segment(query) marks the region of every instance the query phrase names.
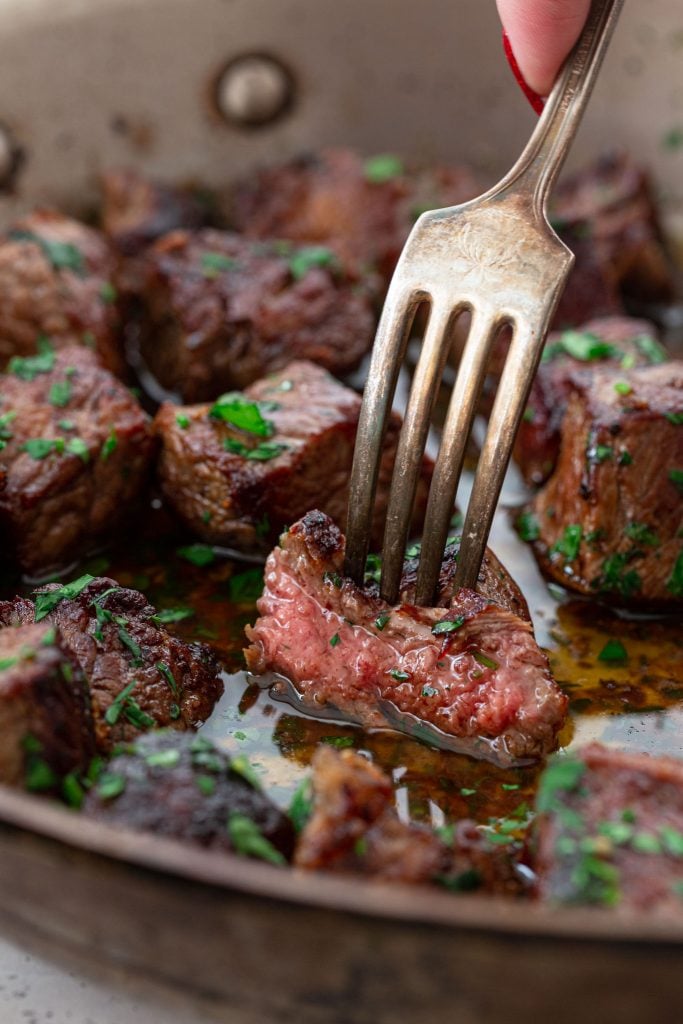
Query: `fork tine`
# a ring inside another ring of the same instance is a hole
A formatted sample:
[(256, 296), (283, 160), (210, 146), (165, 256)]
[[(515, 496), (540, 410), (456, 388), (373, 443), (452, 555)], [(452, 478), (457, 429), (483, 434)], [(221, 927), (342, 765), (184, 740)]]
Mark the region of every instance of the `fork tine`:
[(416, 587), (416, 604), (427, 605), (432, 603), (436, 591), (458, 484), (467, 444), (484, 378), (490, 349), (496, 334), (498, 320), (491, 311), (483, 311), (479, 305), (474, 311), (469, 333), (461, 358), (442, 434), (442, 440), (429, 493)]
[(532, 328), (527, 325), (513, 324), (513, 335), (480, 456), (463, 529), (462, 541), (455, 578), (455, 587), (475, 588), (494, 513), (510, 458), (515, 435), (523, 414), (541, 353), (548, 320), (553, 310), (547, 310), (545, 322)]
[(349, 488), (345, 573), (360, 587), (363, 583), (371, 532), (375, 494), (383, 441), (388, 418), (416, 309), (425, 296), (403, 291), (395, 275), (389, 290), (377, 330), (357, 431), (354, 457)]
[(433, 409), (449, 348), (452, 322), (461, 307), (445, 306), (435, 301), (432, 306), (417, 366), (415, 371), (396, 454), (387, 514), (382, 559), (382, 570), (380, 592), (382, 599), (394, 604), (398, 597), (406, 543), (408, 537), (419, 476)]

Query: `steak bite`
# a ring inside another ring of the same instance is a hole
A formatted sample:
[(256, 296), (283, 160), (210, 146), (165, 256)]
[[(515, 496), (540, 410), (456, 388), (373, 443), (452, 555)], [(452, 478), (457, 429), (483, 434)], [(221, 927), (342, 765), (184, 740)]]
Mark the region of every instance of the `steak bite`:
[[(343, 526), (346, 519), (350, 474), (361, 399), (355, 392), (334, 380), (325, 370), (302, 360), (248, 387), (243, 394), (234, 393), (223, 396), (213, 405), (182, 407), (164, 403), (154, 422), (162, 445), (158, 471), (165, 497), (191, 530), (205, 541), (245, 550), (260, 548), (268, 551), (284, 527), (316, 506)], [(374, 536), (378, 541), (384, 523), (401, 419), (393, 415), (388, 428), (378, 485)], [(415, 505), (415, 524), (423, 521), (432, 463), (425, 459)]]
[(402, 712), (423, 721), (443, 732), (458, 750), (502, 764), (513, 764), (541, 757), (552, 749), (566, 714), (567, 700), (551, 678), (546, 657), (536, 645), (530, 624), (477, 592), (462, 589), (454, 594), (446, 608), (425, 608), (403, 603), (391, 608), (370, 590), (357, 588), (350, 579), (343, 578), (344, 538), (338, 528), (321, 512), (310, 512), (290, 529), (267, 560), (264, 593), (257, 605), (261, 617), (246, 632), (251, 645), (246, 652), (247, 667), (254, 673), (273, 671), (289, 679), (310, 709), (329, 704), (365, 727), (386, 727)]
[(630, 370), (606, 370), (576, 375), (562, 430), (562, 445), (555, 472), (530, 505), (531, 515), (526, 521), (538, 560), (546, 573), (570, 589), (586, 594), (596, 594), (622, 605), (681, 603), (683, 592), (683, 362), (673, 362)]
[(0, 749), (0, 783), (15, 786), (23, 786), (32, 791), (58, 791), (62, 778), (70, 772), (84, 770), (94, 751), (94, 740), (88, 695), (80, 669), (54, 627), (48, 623), (30, 624), (0, 627), (0, 728), (3, 734)]
[(99, 365), (95, 354), (81, 347), (73, 345), (56, 351), (46, 345), (39, 356), (13, 359), (6, 375), (0, 375), (0, 464), (5, 474), (5, 486), (0, 491), (0, 526), (5, 542), (3, 554), (14, 558), (21, 568), (32, 574), (43, 574), (83, 554), (84, 548), (110, 532), (143, 488), (154, 447), (150, 421), (128, 389)]
[(180, 393), (185, 401), (210, 400), (229, 388), (241, 388), (297, 358), (307, 358), (340, 375), (354, 369), (373, 343), (375, 316), (367, 290), (339, 264), (331, 250), (323, 247), (296, 248), (289, 243), (255, 242), (230, 233), (207, 229), (198, 232), (176, 231), (160, 240), (146, 254), (141, 296), (144, 307), (142, 330), (142, 352), (148, 366), (163, 386)]
[(613, 750), (595, 743), (572, 755), (555, 759), (541, 778), (536, 806), (540, 814), (537, 825), (538, 837), (537, 869), (539, 897), (558, 903), (606, 905), (621, 911), (643, 911), (680, 916), (683, 905), (683, 762), (670, 758), (659, 758)]
[(650, 181), (647, 173), (622, 151), (605, 155), (593, 164), (564, 179), (556, 190), (553, 205), (553, 221), (562, 233), (568, 231), (585, 237), (590, 241), (594, 254), (616, 286), (626, 297), (643, 302), (666, 302), (674, 295), (672, 268), (664, 248)]
[(649, 321), (619, 316), (593, 319), (575, 330), (552, 333), (549, 337), (532, 388), (526, 410), (515, 441), (514, 456), (528, 484), (543, 484), (555, 466), (560, 447), (562, 423), (571, 391), (573, 378), (578, 369), (610, 367), (629, 368), (642, 365), (655, 365), (670, 358), (659, 342), (657, 330)]
[(523, 887), (514, 867), (518, 855), (513, 835), (508, 833), (508, 843), (490, 842), (487, 837), (493, 829), (479, 827), (469, 819), (436, 831), (422, 824), (402, 822), (396, 810), (394, 788), (389, 777), (362, 755), (348, 750), (338, 752), (327, 746), (320, 746), (313, 759), (311, 812), (298, 839), (294, 859), (294, 865), (303, 869), (361, 873), (383, 880), (410, 883), (439, 882), (454, 891), (477, 890), (517, 895)]
[(182, 735), (172, 730), (159, 730), (123, 747), (108, 764), (105, 772), (87, 795), (83, 809), (85, 813), (102, 821), (185, 841), (214, 850), (234, 852), (280, 864), (291, 858), (294, 844), (294, 830), (289, 820), (260, 790), (247, 761), (241, 757), (232, 759), (201, 736)]
[(94, 348), (104, 366), (114, 373), (123, 373), (124, 365), (119, 343), (120, 318), (114, 285), (115, 260), (106, 242), (99, 232), (79, 222), (54, 211), (38, 210), (16, 222), (0, 241), (0, 370), (15, 356), (35, 356), (40, 338), (47, 338), (57, 348), (76, 344)]
[(397, 157), (382, 156), (365, 159), (350, 150), (327, 149), (314, 156), (306, 156), (257, 172), (235, 189), (232, 220), (238, 230), (253, 238), (282, 238), (297, 242), (321, 244), (330, 247), (345, 265), (364, 273), (378, 271), (387, 282), (415, 220), (424, 210), (453, 205), (475, 197), (481, 190), (469, 169), (462, 167), (441, 167), (410, 174)]
[(194, 728), (207, 719), (223, 690), (214, 653), (204, 644), (188, 644), (168, 633), (141, 592), (118, 586), (112, 579), (86, 576), (63, 586), (52, 584), (36, 592), (36, 604), (19, 598), (12, 602), (0, 602), (0, 621), (10, 624), (44, 619), (58, 627), (64, 648), (79, 665), (89, 686), (97, 746), (101, 753), (109, 753), (116, 744), (135, 739), (141, 731), (166, 726), (179, 730)]
[(198, 191), (188, 187), (171, 186), (148, 178), (131, 168), (113, 168), (104, 172), (102, 179), (103, 200), (101, 214), (102, 229), (117, 251), (125, 257), (136, 256), (161, 236), (178, 229), (198, 229), (207, 223), (208, 211), (206, 202), (202, 202)]

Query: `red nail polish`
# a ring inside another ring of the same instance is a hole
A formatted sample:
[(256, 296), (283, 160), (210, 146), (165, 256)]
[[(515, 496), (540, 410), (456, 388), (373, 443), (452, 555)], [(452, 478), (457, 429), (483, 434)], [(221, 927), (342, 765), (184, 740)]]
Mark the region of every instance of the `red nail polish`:
[(533, 109), (536, 113), (540, 115), (544, 108), (545, 100), (528, 85), (522, 75), (513, 52), (507, 33), (503, 30), (503, 45), (505, 54), (511, 69), (516, 80)]

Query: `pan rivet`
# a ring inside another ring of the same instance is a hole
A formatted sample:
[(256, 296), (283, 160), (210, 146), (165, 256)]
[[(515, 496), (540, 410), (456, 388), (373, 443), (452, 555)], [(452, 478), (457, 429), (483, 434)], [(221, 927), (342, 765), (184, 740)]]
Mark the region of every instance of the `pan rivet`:
[(283, 114), (291, 104), (293, 92), (293, 83), (291, 75), (281, 63), (271, 56), (253, 54), (241, 56), (230, 61), (217, 80), (215, 93), (217, 106), (223, 117), (231, 123), (247, 127), (260, 126), (271, 122)]

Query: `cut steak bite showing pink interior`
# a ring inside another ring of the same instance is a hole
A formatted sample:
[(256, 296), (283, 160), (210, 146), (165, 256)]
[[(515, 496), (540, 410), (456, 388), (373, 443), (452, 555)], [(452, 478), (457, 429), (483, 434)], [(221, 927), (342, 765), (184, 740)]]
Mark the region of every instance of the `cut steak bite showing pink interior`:
[(328, 705), (365, 727), (388, 727), (385, 702), (446, 734), (453, 749), (505, 765), (536, 759), (552, 750), (566, 714), (567, 700), (550, 676), (547, 659), (535, 642), (531, 625), (493, 597), (464, 589), (452, 594), (447, 607), (425, 608), (406, 603), (389, 607), (371, 587), (361, 589), (343, 575), (345, 538), (329, 517), (319, 512), (309, 512), (283, 536), (267, 561), (264, 592), (258, 603), (259, 619), (246, 633), (252, 645), (245, 651), (248, 668), (255, 673), (276, 672), (294, 684), (308, 710), (323, 712)]

